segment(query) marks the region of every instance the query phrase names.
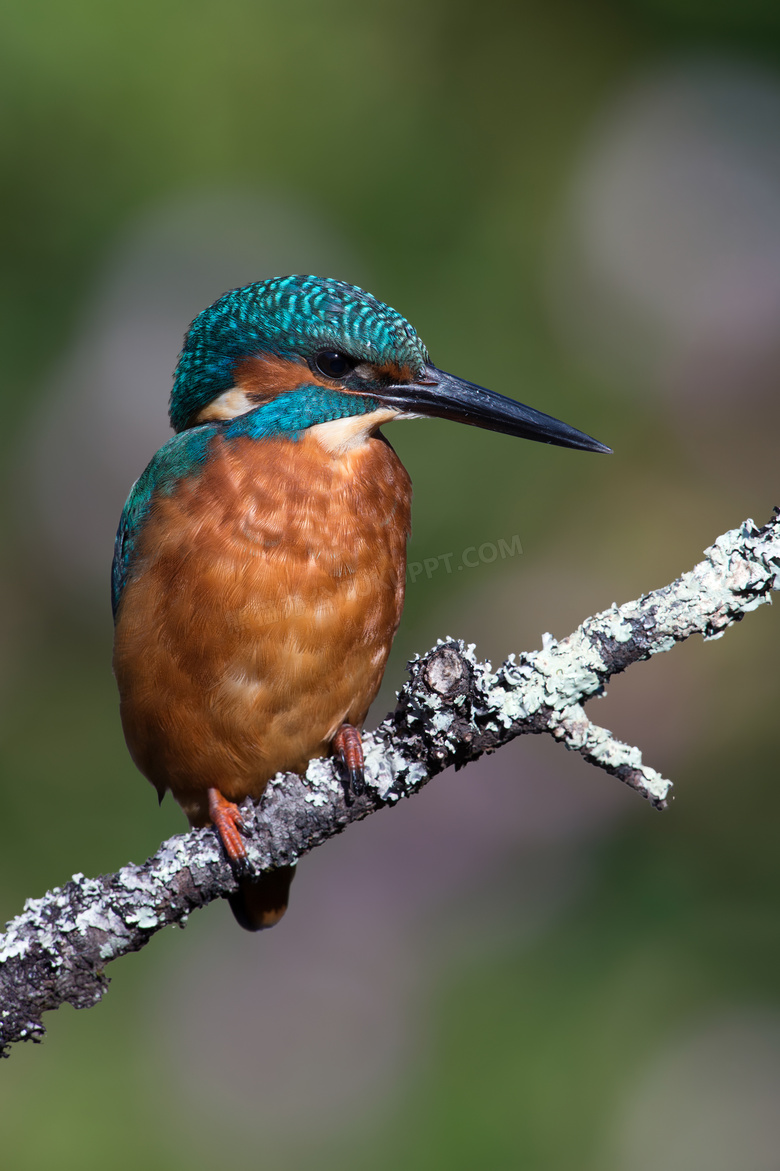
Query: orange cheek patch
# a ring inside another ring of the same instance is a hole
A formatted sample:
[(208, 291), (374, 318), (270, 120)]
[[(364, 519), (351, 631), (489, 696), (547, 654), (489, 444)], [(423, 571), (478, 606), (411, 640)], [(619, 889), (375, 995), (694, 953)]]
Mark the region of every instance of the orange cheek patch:
[[(253, 355), (236, 364), (234, 386), (220, 394), (201, 411), (192, 422), (198, 423), (235, 418), (271, 401), (281, 395), (294, 391), (303, 386), (318, 386), (331, 391), (337, 386), (348, 394), (372, 393), (367, 386), (365, 392), (342, 386), (338, 379), (331, 379), (311, 371), (307, 363), (302, 360), (269, 355)], [(381, 376), (393, 380), (411, 380), (413, 374), (407, 369), (390, 363), (380, 367), (369, 367)]]
[(288, 391), (292, 391), (302, 385), (313, 384), (331, 388), (333, 384), (312, 373), (305, 362), (274, 356), (253, 356), (242, 361), (236, 366), (235, 383), (256, 406), (265, 403)]

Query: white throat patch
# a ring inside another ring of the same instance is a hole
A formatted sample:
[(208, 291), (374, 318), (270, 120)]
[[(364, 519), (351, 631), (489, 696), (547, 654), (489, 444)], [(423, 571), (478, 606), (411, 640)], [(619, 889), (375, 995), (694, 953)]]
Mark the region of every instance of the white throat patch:
[(384, 407), (370, 413), (346, 417), (314, 425), (307, 430), (329, 453), (335, 455), (343, 454), (363, 444), (380, 426), (397, 418), (409, 417), (394, 409)]

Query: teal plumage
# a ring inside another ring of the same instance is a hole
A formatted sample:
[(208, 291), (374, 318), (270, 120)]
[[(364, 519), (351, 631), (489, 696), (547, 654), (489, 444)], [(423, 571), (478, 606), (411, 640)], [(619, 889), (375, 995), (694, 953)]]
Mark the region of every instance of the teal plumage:
[(361, 289), (336, 280), (309, 276), (291, 276), (258, 282), (226, 293), (193, 320), (177, 365), (170, 401), (170, 421), (176, 432), (186, 428), (202, 409), (218, 395), (233, 386), (236, 363), (253, 353), (273, 354), (282, 358), (307, 356), (326, 349), (345, 350), (357, 359), (380, 365), (391, 360), (419, 375), (429, 361), (428, 351), (410, 323), (397, 312)]
[(308, 386), (304, 383), (292, 393), (280, 395), (272, 401), (220, 425), (226, 438), (246, 436), (255, 439), (260, 439), (283, 435), (294, 441), (298, 438), (302, 431), (318, 424), (352, 416), (370, 413), (378, 409), (379, 401), (371, 396), (361, 396), (329, 390), (319, 385)]
[(252, 411), (224, 423), (192, 425), (199, 412), (224, 391), (236, 385), (236, 364), (255, 353), (293, 359), (329, 348), (347, 349), (355, 356), (377, 365), (393, 361), (419, 373), (429, 360), (427, 350), (410, 323), (396, 311), (357, 287), (332, 279), (309, 276), (289, 276), (255, 283), (226, 293), (196, 317), (189, 327), (177, 365), (169, 404), (171, 424), (178, 433), (160, 449), (130, 492), (118, 529), (112, 573), (112, 605), (115, 616), (135, 549), (137, 535), (149, 512), (155, 494), (169, 495), (183, 478), (197, 475), (208, 456), (209, 444), (218, 431), (231, 438), (244, 435), (257, 440), (283, 434), (294, 440), (301, 431), (318, 423), (375, 411), (380, 404), (374, 397), (341, 393), (303, 379), (294, 393), (284, 394)]

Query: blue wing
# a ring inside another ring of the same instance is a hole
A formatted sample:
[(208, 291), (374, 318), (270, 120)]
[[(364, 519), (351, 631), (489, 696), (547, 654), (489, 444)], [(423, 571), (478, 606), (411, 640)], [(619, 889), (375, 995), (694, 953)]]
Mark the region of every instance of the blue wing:
[(133, 487), (124, 507), (115, 539), (111, 578), (112, 611), (115, 619), (121, 598), (128, 576), (133, 555), (138, 536), (150, 507), (157, 479), (154, 467), (156, 456)]
[(115, 619), (131, 569), (139, 537), (156, 495), (169, 495), (174, 491), (178, 482), (185, 477), (196, 475), (207, 459), (209, 443), (218, 428), (214, 425), (205, 425), (175, 435), (156, 453), (143, 473), (133, 486), (123, 510), (115, 540), (111, 579), (112, 608)]
[(111, 572), (111, 596), (113, 617), (116, 618), (117, 610), (126, 579), (127, 573), (126, 541), (129, 527), (126, 517), (127, 508), (122, 513), (114, 544), (114, 553)]

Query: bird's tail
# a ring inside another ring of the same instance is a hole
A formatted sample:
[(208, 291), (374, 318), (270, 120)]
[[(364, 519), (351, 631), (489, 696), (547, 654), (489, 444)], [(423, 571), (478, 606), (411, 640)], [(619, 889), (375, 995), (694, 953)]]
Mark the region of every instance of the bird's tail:
[(235, 918), (243, 929), (254, 932), (275, 926), (284, 915), (288, 904), (290, 886), (296, 870), (296, 866), (284, 866), (264, 873), (257, 879), (242, 878), (236, 893), (227, 897)]

